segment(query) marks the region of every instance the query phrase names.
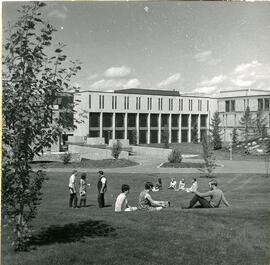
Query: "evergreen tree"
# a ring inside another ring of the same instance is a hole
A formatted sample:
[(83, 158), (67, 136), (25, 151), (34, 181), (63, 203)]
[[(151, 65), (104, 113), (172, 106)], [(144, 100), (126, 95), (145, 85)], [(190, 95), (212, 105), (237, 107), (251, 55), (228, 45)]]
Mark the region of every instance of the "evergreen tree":
[(237, 144), (238, 140), (238, 134), (237, 129), (235, 126), (232, 131), (232, 142), (233, 144)]
[[(67, 56), (63, 54), (64, 44), (59, 44), (56, 48), (52, 42), (53, 34), (56, 30), (49, 24), (43, 22), (42, 9), (46, 4), (39, 2), (31, 2), (22, 6), (19, 12), (20, 16), (4, 35), (3, 67), (3, 132), (2, 143), (3, 149), (2, 172), (2, 214), (11, 226), (13, 231), (12, 244), (16, 250), (27, 250), (29, 239), (31, 235), (31, 222), (37, 214), (37, 207), (41, 199), (41, 190), (45, 175), (42, 171), (35, 172), (31, 171), (31, 163), (35, 156), (39, 155), (55, 141), (63, 130), (65, 117), (71, 115), (63, 115), (59, 119), (55, 114), (54, 104), (64, 91), (74, 90), (72, 77), (81, 69), (75, 61), (67, 62)], [(73, 103), (67, 105), (65, 110), (68, 114), (73, 114)]]
[(222, 130), (221, 125), (221, 121), (218, 112), (215, 112), (212, 119), (211, 120), (210, 129), (211, 137), (213, 142), (213, 146), (214, 150), (217, 150), (222, 148), (222, 143), (221, 136)]
[(267, 135), (267, 129), (266, 122), (267, 124), (266, 118), (263, 114), (263, 112), (262, 111), (258, 111), (256, 117), (253, 122), (254, 122), (255, 134), (258, 137), (265, 138)]
[(252, 131), (254, 126), (254, 122), (252, 118), (252, 114), (251, 114), (249, 106), (248, 106), (245, 111), (243, 115), (240, 119), (239, 124), (243, 127), (239, 128), (243, 135), (243, 137), (246, 143), (247, 143), (249, 139), (252, 134)]

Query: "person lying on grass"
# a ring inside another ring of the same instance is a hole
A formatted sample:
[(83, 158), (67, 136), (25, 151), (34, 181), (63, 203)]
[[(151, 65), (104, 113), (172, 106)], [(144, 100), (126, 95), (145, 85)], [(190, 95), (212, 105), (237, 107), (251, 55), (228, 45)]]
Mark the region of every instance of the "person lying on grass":
[(129, 185), (125, 184), (123, 184), (121, 190), (123, 191), (118, 196), (115, 203), (115, 212), (119, 212), (126, 211), (124, 212), (132, 211), (136, 211), (137, 209), (137, 207), (132, 207), (128, 205), (127, 198), (127, 194), (128, 194), (130, 189)]
[[(189, 209), (193, 207), (197, 202), (199, 202), (201, 207), (199, 208), (217, 208), (220, 206), (221, 200), (228, 208), (230, 205), (226, 199), (224, 194), (222, 190), (217, 187), (217, 181), (214, 179), (209, 182), (210, 191), (203, 193), (197, 192), (199, 191), (194, 191), (194, 196), (191, 200), (188, 207), (181, 207), (184, 209)], [(204, 197), (210, 197), (210, 200), (208, 200)]]
[(142, 210), (153, 211), (158, 211), (170, 206), (170, 202), (168, 201), (156, 201), (152, 199), (149, 193), (150, 193), (151, 190), (152, 192), (153, 186), (152, 182), (146, 182), (145, 186), (145, 190), (140, 193), (139, 198), (138, 209)]

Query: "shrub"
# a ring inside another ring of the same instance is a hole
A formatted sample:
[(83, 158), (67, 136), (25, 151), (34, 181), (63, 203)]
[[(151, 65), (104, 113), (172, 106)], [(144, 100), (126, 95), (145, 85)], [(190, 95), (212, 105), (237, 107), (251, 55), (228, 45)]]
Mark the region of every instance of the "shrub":
[(71, 160), (71, 153), (66, 152), (66, 153), (63, 154), (61, 158), (61, 159), (63, 163), (64, 164), (68, 164)]
[(120, 141), (118, 139), (117, 141), (114, 145), (113, 143), (112, 150), (112, 155), (115, 159), (119, 159), (118, 158), (122, 150), (122, 145)]
[(173, 149), (171, 153), (168, 157), (168, 161), (171, 163), (181, 163), (183, 158), (181, 153), (180, 150)]

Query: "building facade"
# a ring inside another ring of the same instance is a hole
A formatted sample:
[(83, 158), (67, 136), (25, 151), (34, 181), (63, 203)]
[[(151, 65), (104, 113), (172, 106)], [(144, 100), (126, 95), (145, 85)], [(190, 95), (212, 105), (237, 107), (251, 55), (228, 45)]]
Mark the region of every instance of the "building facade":
[(212, 116), (214, 112), (218, 111), (221, 119), (221, 125), (223, 129), (223, 141), (231, 141), (231, 137), (233, 128), (241, 129), (239, 121), (248, 105), (254, 118), (258, 111), (262, 112), (266, 120), (267, 129), (269, 132), (270, 122), (270, 115), (269, 111), (270, 99), (270, 92), (261, 90), (241, 90), (221, 91), (220, 96), (216, 98), (192, 95), (182, 95), (175, 91), (170, 91), (143, 89), (125, 89), (111, 92), (83, 91), (74, 95), (74, 99), (80, 102), (76, 107), (77, 119), (83, 121), (76, 124), (77, 128), (74, 131), (74, 136), (104, 137), (107, 144), (110, 139), (128, 139), (132, 145), (135, 142), (139, 144), (161, 143), (163, 135), (167, 130), (169, 143), (193, 142), (194, 130), (196, 130), (198, 141), (202, 140), (202, 135), (209, 129)]
[[(79, 103), (76, 108), (77, 118), (83, 122), (75, 124), (77, 127), (74, 132), (74, 136), (104, 137), (107, 144), (110, 139), (128, 139), (132, 145), (135, 141), (138, 144), (161, 143), (163, 135), (167, 132), (169, 143), (192, 142), (195, 134), (199, 141), (204, 133), (209, 129), (210, 118), (217, 109), (217, 99), (209, 97), (189, 96), (180, 95), (178, 91), (149, 90), (145, 89), (127, 89), (111, 92), (103, 92), (85, 91), (75, 94), (75, 98)], [(193, 133), (195, 129), (197, 133)]]
[(243, 128), (239, 122), (245, 111), (248, 106), (250, 109), (251, 115), (254, 120), (259, 111), (264, 118), (268, 132), (270, 133), (269, 129), (270, 127), (270, 94), (269, 90), (256, 90), (246, 89), (244, 90), (221, 91), (218, 99), (217, 100), (217, 109), (220, 115), (221, 123), (223, 130), (223, 141), (231, 141), (232, 134), (232, 130), (235, 128), (241, 131)]

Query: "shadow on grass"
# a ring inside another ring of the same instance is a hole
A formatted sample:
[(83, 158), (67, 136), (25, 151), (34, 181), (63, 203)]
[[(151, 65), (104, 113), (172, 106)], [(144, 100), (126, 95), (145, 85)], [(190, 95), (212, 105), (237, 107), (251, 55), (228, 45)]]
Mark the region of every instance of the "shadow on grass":
[(78, 241), (82, 241), (86, 237), (101, 237), (114, 236), (116, 235), (115, 228), (107, 224), (102, 221), (92, 220), (86, 220), (88, 221), (83, 221), (76, 223), (72, 223), (66, 224), (62, 226), (58, 225), (53, 225), (43, 229), (38, 233), (31, 238), (30, 242), (30, 246), (47, 245), (58, 243), (68, 243)]

